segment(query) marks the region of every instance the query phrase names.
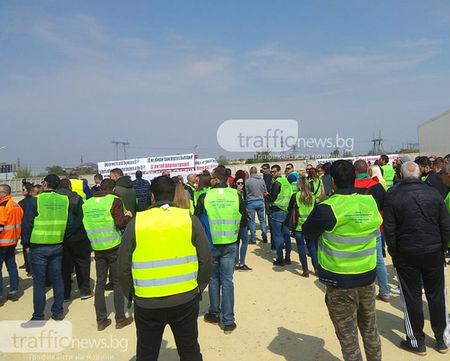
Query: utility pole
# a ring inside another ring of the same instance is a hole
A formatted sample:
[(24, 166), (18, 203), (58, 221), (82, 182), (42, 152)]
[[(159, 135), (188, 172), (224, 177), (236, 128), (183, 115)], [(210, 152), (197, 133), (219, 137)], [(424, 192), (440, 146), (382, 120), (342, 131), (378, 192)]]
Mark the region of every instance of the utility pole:
[(112, 142), (114, 145), (115, 143), (116, 151), (116, 160), (118, 160), (118, 152), (119, 144), (123, 145), (124, 157), (125, 160), (127, 158), (126, 153), (126, 146), (130, 143), (127, 141), (128, 142), (121, 141), (117, 141), (113, 139)]
[(378, 155), (382, 153), (384, 153), (383, 140), (383, 139), (381, 136), (381, 131), (379, 131), (379, 135), (378, 138), (376, 138), (372, 139), (373, 144), (373, 148), (372, 151), (373, 155)]

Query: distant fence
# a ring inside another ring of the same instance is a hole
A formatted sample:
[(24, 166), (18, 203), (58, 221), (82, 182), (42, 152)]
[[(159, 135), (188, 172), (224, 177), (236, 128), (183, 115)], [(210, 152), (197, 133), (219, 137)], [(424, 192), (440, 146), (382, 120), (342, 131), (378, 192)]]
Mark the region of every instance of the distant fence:
[[(10, 186), (11, 188), (11, 194), (14, 196), (21, 195), (22, 193), (22, 179), (20, 178), (14, 178), (16, 179), (4, 180), (0, 180), (0, 184), (6, 184)], [(34, 184), (39, 184), (43, 181), (44, 177), (34, 177), (32, 178), (27, 178), (27, 181)]]
[[(11, 188), (11, 194), (14, 196), (22, 195), (22, 178), (15, 178), (8, 180), (0, 179), (0, 184), (8, 184)], [(34, 177), (30, 178), (26, 178), (27, 181), (33, 184), (41, 184), (45, 177)], [(82, 175), (81, 174), (80, 179), (86, 179), (89, 185), (93, 185), (94, 183), (93, 174), (89, 174), (91, 175)], [(64, 175), (63, 177), (60, 178), (64, 178)]]

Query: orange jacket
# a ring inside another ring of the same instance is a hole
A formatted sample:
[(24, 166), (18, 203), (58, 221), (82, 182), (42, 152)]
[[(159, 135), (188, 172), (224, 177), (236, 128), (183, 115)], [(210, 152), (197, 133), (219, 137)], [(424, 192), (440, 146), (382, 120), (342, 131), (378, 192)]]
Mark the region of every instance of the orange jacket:
[(4, 247), (13, 245), (17, 244), (21, 234), (21, 224), (23, 215), (23, 211), (21, 207), (12, 199), (10, 195), (8, 195), (0, 199), (0, 226), (4, 227), (0, 234), (0, 247)]

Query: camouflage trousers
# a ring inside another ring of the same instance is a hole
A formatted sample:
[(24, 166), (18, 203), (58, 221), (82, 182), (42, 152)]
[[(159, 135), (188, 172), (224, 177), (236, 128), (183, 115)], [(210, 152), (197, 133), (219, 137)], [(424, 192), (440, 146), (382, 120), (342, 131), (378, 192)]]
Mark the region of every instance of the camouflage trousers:
[(362, 357), (358, 339), (358, 327), (360, 331), (364, 345), (367, 361), (379, 361), (382, 359), (381, 350), (381, 345), (376, 323), (375, 304), (375, 283), (368, 286), (358, 287), (347, 289), (339, 288), (332, 286), (327, 286), (325, 301), (339, 341), (341, 346), (343, 357), (345, 361), (362, 361)]

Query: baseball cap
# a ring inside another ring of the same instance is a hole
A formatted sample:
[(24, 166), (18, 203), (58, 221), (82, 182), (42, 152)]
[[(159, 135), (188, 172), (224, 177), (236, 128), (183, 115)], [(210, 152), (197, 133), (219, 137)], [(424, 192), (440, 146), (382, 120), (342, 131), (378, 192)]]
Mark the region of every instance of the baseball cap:
[(60, 179), (57, 175), (53, 174), (49, 174), (44, 178), (43, 182), (47, 182), (50, 186), (58, 187), (60, 183)]

